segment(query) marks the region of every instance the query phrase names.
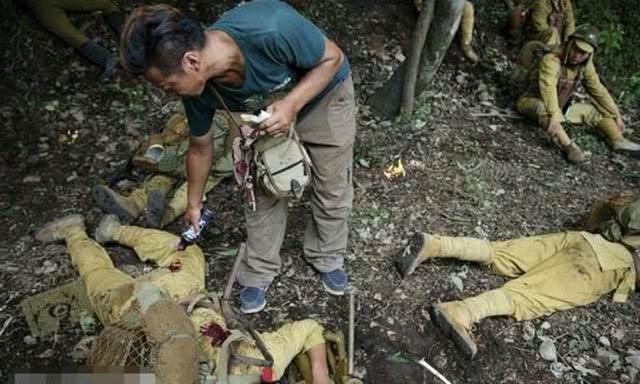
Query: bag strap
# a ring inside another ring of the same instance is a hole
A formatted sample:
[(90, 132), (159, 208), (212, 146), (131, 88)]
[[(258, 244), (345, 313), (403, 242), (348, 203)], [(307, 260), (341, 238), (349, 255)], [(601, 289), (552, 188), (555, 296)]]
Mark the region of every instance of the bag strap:
[(210, 90), (212, 90), (217, 99), (217, 100), (222, 106), (226, 112), (228, 116), (237, 129), (240, 130), (240, 125), (237, 121), (233, 116), (230, 110), (227, 106), (218, 90), (217, 89), (213, 84), (209, 83), (207, 83), (208, 86)]

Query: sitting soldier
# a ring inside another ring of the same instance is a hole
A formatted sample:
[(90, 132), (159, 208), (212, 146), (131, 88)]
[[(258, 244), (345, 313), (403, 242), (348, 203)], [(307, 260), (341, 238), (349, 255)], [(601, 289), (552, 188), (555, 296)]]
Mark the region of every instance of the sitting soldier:
[(105, 20), (119, 38), (125, 18), (115, 2), (108, 0), (23, 0), (28, 6), (36, 19), (49, 30), (75, 49), (84, 57), (92, 63), (101, 68), (105, 75), (109, 77), (115, 74), (117, 61), (116, 57), (105, 48), (89, 38), (80, 30), (73, 25), (67, 15), (67, 11), (76, 12), (86, 12), (103, 11)]
[(512, 9), (509, 22), (509, 36), (512, 43), (518, 42), (523, 36), (530, 40), (535, 40), (551, 46), (558, 45), (566, 41), (576, 29), (576, 23), (573, 11), (573, 6), (570, 0), (526, 0)]
[[(219, 380), (226, 379), (228, 353), (223, 348), (237, 335), (228, 329), (219, 309), (206, 294), (205, 279), (206, 263), (202, 250), (196, 245), (189, 246), (183, 251), (175, 250), (180, 238), (164, 231), (121, 225), (116, 215), (107, 215), (97, 227), (94, 242), (86, 233), (83, 215), (70, 215), (47, 224), (34, 235), (39, 241), (48, 242), (64, 240), (73, 263), (85, 284), (90, 305), (107, 331), (113, 329), (143, 329), (149, 341), (157, 347), (155, 371), (160, 383), (192, 383), (197, 382), (200, 356), (205, 358), (199, 365), (206, 364)], [(300, 353), (307, 352), (310, 358), (313, 384), (331, 383), (328, 373), (323, 327), (314, 320), (307, 319), (285, 325), (275, 332), (261, 334), (260, 338), (273, 358), (271, 369), (249, 365), (250, 360), (264, 357), (249, 337), (240, 337), (228, 352), (245, 359), (233, 364), (228, 374), (250, 376), (255, 380), (241, 382), (256, 383), (255, 378), (270, 382), (279, 380), (292, 360)], [(135, 279), (116, 268), (104, 248), (97, 243), (113, 242), (133, 248), (141, 260), (152, 262), (159, 268)], [(103, 357), (97, 362), (108, 366), (121, 357)], [(186, 310), (177, 304), (184, 301), (193, 303)], [(124, 349), (125, 341), (120, 340), (119, 351)]]
[[(533, 65), (529, 72), (528, 89), (517, 101), (517, 111), (538, 124), (555, 140), (559, 143), (566, 153), (568, 160), (573, 163), (586, 161), (587, 155), (569, 138), (562, 125), (563, 121), (573, 124), (586, 124), (593, 127), (598, 127), (607, 137), (614, 150), (640, 152), (640, 145), (627, 140), (623, 135), (625, 126), (620, 112), (614, 100), (601, 82), (594, 65), (593, 58), (597, 44), (597, 32), (589, 25), (582, 25), (570, 36), (568, 41), (543, 56), (539, 63)], [(573, 95), (581, 83), (592, 99), (592, 103), (570, 103)]]
[[(473, 64), (477, 63), (480, 60), (471, 45), (473, 36), (474, 24), (474, 6), (470, 1), (466, 1), (463, 10), (460, 22), (459, 32), (460, 34), (460, 47), (466, 59)], [(415, 7), (420, 11), (422, 7), (423, 0), (414, 0)]]
[[(188, 146), (189, 135), (186, 117), (183, 113), (176, 113), (169, 119), (163, 132), (152, 136), (143, 143), (132, 160), (133, 167), (149, 172), (151, 176), (146, 179), (141, 186), (124, 196), (105, 185), (98, 185), (93, 188), (92, 195), (95, 202), (104, 212), (117, 215), (124, 223), (131, 223), (145, 212), (146, 226), (154, 228), (162, 228), (184, 214), (187, 208), (187, 183), (185, 179), (185, 157)], [(209, 192), (226, 177), (231, 175), (233, 167), (230, 148), (234, 135), (224, 115), (218, 114), (213, 123), (215, 148), (217, 148), (212, 172), (207, 181), (205, 188), (205, 194)], [(172, 197), (167, 203), (167, 196), (180, 181), (181, 183), (173, 193)]]
[(499, 316), (510, 316), (518, 321), (538, 318), (555, 312), (593, 303), (606, 294), (615, 290), (613, 301), (624, 303), (639, 283), (640, 271), (640, 194), (626, 193), (596, 204), (586, 229), (603, 235), (587, 232), (565, 232), (512, 240), (492, 242), (476, 238), (440, 236), (417, 232), (396, 259), (396, 266), (403, 277), (409, 276), (420, 263), (432, 258), (443, 257), (476, 262), (487, 266), (497, 273), (513, 279), (501, 287), (467, 299), (436, 304), (431, 307), (432, 321), (471, 359), (477, 352), (477, 346), (472, 333), (473, 324), (486, 317)]

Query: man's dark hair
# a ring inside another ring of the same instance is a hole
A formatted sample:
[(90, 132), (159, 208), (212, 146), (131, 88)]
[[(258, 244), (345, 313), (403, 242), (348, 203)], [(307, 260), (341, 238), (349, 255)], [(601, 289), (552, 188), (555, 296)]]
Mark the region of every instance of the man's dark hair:
[(182, 72), (181, 62), (185, 52), (192, 50), (199, 50), (203, 48), (206, 40), (204, 30), (200, 23), (185, 16), (181, 11), (166, 4), (158, 5), (144, 6), (136, 8), (127, 19), (122, 32), (120, 52), (121, 61), (125, 69), (129, 72), (136, 75), (143, 75), (152, 67), (156, 67), (165, 75)]

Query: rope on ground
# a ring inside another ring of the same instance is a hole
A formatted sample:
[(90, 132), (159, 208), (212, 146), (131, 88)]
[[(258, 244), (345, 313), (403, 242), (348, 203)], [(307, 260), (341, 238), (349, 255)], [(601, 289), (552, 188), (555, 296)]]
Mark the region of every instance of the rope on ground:
[(430, 365), (423, 359), (417, 362), (417, 363), (428, 370), (439, 379), (446, 384), (452, 384), (449, 380), (444, 377), (443, 375)]

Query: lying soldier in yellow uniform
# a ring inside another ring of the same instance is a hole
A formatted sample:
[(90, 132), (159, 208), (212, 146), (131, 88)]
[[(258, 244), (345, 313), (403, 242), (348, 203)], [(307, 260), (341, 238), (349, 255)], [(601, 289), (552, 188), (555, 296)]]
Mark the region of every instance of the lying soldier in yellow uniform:
[[(474, 9), (473, 5), (470, 1), (466, 1), (461, 18), (459, 30), (460, 36), (460, 47), (466, 59), (473, 64), (477, 63), (479, 59), (472, 46), (471, 47), (474, 27)], [(423, 0), (414, 0), (415, 7), (420, 11), (422, 7)]]
[[(123, 222), (130, 223), (145, 213), (147, 227), (162, 228), (184, 214), (187, 208), (187, 183), (185, 179), (185, 159), (189, 138), (186, 116), (182, 113), (176, 113), (169, 119), (163, 132), (152, 136), (142, 145), (132, 161), (133, 167), (147, 171), (152, 174), (141, 186), (133, 190), (128, 196), (124, 196), (105, 185), (99, 185), (93, 188), (92, 194), (95, 202), (104, 212), (117, 215)], [(218, 114), (213, 122), (215, 155), (212, 173), (208, 178), (205, 188), (205, 194), (209, 192), (226, 177), (231, 176), (233, 167), (230, 148), (234, 134), (230, 132), (228, 123), (223, 114)], [(167, 195), (180, 183), (173, 193), (171, 199), (167, 202)]]
[(473, 324), (485, 318), (495, 316), (510, 316), (518, 321), (538, 318), (558, 311), (592, 303), (611, 291), (616, 291), (612, 299), (617, 302), (625, 302), (639, 283), (640, 271), (640, 194), (622, 194), (596, 205), (587, 229), (593, 231), (600, 231), (602, 235), (589, 232), (567, 232), (496, 242), (473, 238), (444, 236), (416, 233), (407, 246), (397, 257), (396, 266), (403, 277), (409, 276), (420, 263), (432, 258), (443, 257), (476, 262), (484, 265), (496, 273), (513, 279), (501, 287), (464, 300), (441, 303), (432, 306), (432, 321), (471, 359), (477, 352), (477, 346), (472, 333)]
[[(573, 163), (586, 161), (587, 155), (569, 138), (561, 123), (584, 124), (599, 128), (607, 137), (613, 149), (623, 151), (640, 151), (640, 145), (627, 140), (623, 135), (625, 126), (620, 112), (614, 100), (601, 82), (594, 65), (593, 58), (597, 45), (597, 32), (589, 25), (582, 25), (570, 36), (568, 41), (544, 55), (537, 65), (533, 64), (529, 76), (529, 89), (517, 100), (517, 111), (538, 124), (555, 140), (559, 143), (566, 153), (568, 160)], [(570, 103), (572, 97), (581, 83), (591, 98), (591, 103)]]
[[(209, 300), (197, 301), (199, 305), (191, 306), (185, 311), (178, 303), (191, 300), (199, 294), (206, 293), (205, 278), (206, 262), (200, 247), (193, 245), (177, 252), (178, 237), (164, 231), (121, 225), (115, 215), (108, 215), (100, 223), (95, 233), (96, 242), (90, 239), (86, 233), (83, 215), (71, 215), (48, 223), (36, 233), (36, 238), (41, 242), (65, 241), (73, 264), (77, 269), (86, 286), (88, 298), (92, 308), (104, 326), (122, 329), (143, 329), (149, 341), (157, 349), (156, 375), (160, 383), (195, 383), (198, 379), (198, 371), (205, 362), (219, 379), (222, 371), (226, 371), (225, 357), (221, 350), (230, 333), (221, 314)], [(286, 324), (274, 332), (261, 334), (261, 338), (273, 358), (273, 366), (269, 370), (241, 363), (233, 364), (230, 374), (254, 376), (254, 381), (241, 381), (248, 383), (260, 382), (260, 376), (267, 382), (279, 380), (292, 360), (299, 354), (306, 352), (310, 356), (313, 384), (331, 384), (328, 374), (323, 326), (309, 319)], [(113, 242), (133, 248), (141, 260), (154, 263), (158, 269), (135, 279), (116, 268), (104, 248), (97, 243)], [(264, 358), (252, 341), (240, 339), (233, 348), (233, 352), (245, 357), (259, 359)], [(119, 356), (101, 357), (100, 365), (110, 365), (108, 361), (119, 360)], [(121, 353), (127, 340), (121, 340), (116, 354)]]

